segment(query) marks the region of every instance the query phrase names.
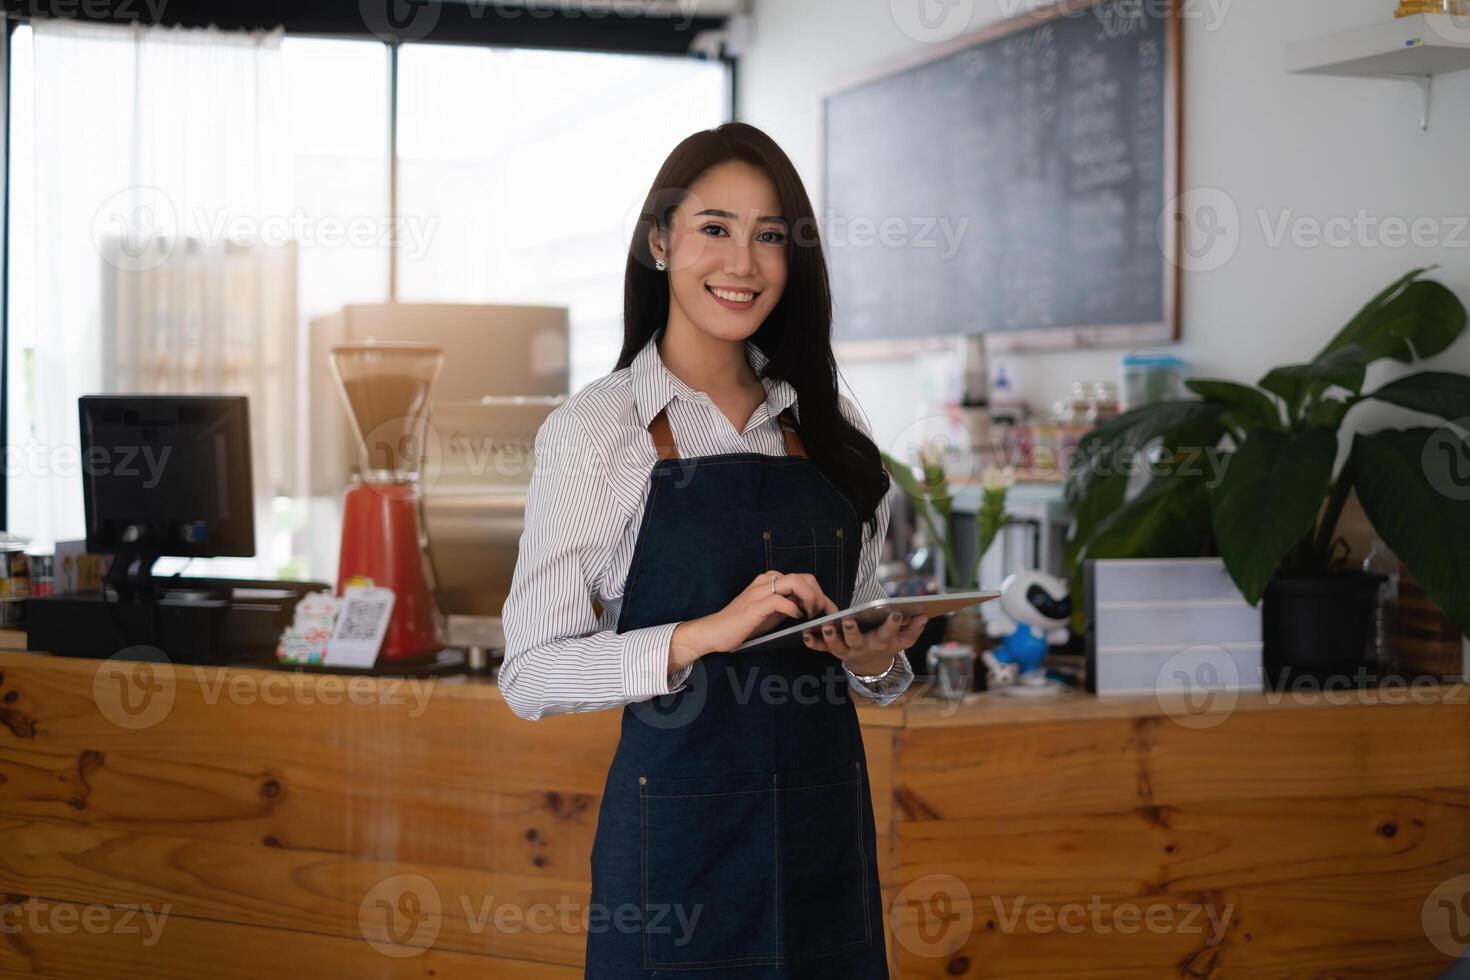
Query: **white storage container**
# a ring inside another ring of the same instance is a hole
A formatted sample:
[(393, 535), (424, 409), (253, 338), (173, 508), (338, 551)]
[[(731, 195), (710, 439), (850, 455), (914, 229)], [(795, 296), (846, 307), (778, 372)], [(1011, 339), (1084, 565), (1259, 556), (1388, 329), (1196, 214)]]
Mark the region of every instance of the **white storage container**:
[(1263, 682), (1261, 609), (1249, 605), (1231, 580), (1220, 558), (1198, 559), (1112, 559), (1088, 561), (1085, 566), (1087, 635), (1087, 690), (1100, 694), (1178, 693), (1183, 690), (1261, 690)]

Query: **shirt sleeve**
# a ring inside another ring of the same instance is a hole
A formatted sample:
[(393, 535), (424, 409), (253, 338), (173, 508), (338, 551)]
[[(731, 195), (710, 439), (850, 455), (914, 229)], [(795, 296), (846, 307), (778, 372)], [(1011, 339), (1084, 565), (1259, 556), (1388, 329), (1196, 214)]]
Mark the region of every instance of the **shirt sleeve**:
[[(856, 576), (852, 605), (888, 597), (887, 592), (877, 580), (877, 569), (887, 533), (891, 509), (890, 495), (885, 494), (879, 503), (875, 513), (875, 523), (872, 533), (865, 533)], [(883, 706), (888, 705), (906, 690), (915, 677), (905, 651), (900, 651), (891, 672), (880, 681), (865, 685), (844, 664), (844, 670), (851, 689)], [(840, 407), (845, 417), (871, 439), (871, 430), (853, 402), (845, 396), (839, 396)]]
[(500, 689), (513, 713), (531, 721), (566, 712), (603, 710), (650, 699), (680, 690), (693, 665), (671, 674), (667, 670), (671, 638), (677, 622), (622, 632), (602, 628), (593, 606), (597, 580), (623, 530), (625, 517), (614, 496), (607, 459), (564, 405), (551, 413), (538, 431), (535, 443), (536, 464), (531, 478), (517, 560), (502, 615), (506, 639), (505, 658), (497, 676)]

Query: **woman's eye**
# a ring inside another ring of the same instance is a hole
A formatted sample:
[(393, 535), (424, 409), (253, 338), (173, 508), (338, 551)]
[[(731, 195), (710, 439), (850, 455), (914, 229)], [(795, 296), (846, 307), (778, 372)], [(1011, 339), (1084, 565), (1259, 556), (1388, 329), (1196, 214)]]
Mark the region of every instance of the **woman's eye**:
[(701, 231), (706, 232), (714, 232), (722, 234), (726, 231), (722, 226), (714, 224), (709, 224), (701, 228)]
[(784, 244), (787, 238), (783, 233), (775, 231), (762, 232), (762, 236), (773, 236), (765, 240), (772, 244)]

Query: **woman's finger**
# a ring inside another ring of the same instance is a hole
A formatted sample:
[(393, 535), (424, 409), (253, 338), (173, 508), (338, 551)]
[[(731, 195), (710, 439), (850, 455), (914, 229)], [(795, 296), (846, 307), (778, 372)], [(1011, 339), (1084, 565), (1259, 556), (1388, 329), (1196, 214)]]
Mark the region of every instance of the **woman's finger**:
[(872, 641), (870, 637), (862, 632), (857, 623), (851, 616), (841, 620), (842, 634), (843, 640), (850, 652), (862, 652), (868, 650)]
[(813, 618), (819, 614), (817, 610), (822, 608), (818, 598), (820, 592), (801, 575), (789, 575), (778, 584), (778, 590), (784, 587), (800, 598), (801, 604), (806, 610), (808, 616)]
[(903, 619), (902, 613), (890, 613), (884, 620), (877, 629), (867, 635), (876, 646), (891, 646), (897, 643)]
[(795, 602), (783, 594), (778, 593), (766, 596), (757, 603), (762, 612), (763, 617), (773, 611), (781, 613), (789, 617), (798, 619), (802, 618), (802, 612)]
[(822, 589), (820, 583), (815, 576), (809, 573), (802, 573), (799, 577), (808, 583), (817, 599), (817, 604), (824, 615), (839, 611), (838, 607), (825, 593)]
[(898, 641), (901, 648), (906, 649), (911, 647), (917, 642), (919, 637), (928, 621), (928, 617), (921, 614), (912, 618), (899, 630)]
[(831, 623), (822, 625), (822, 637), (826, 644), (827, 651), (843, 659), (850, 654), (841, 630)]

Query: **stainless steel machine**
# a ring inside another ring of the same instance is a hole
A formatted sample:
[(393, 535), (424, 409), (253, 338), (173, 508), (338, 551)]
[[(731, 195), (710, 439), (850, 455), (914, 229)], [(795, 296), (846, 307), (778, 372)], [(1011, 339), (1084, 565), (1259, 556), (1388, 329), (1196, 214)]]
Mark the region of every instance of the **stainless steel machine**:
[(429, 342), (444, 348), (444, 365), (432, 394), (421, 484), (421, 524), (435, 599), (445, 618), (445, 643), (468, 650), (471, 667), (484, 668), (491, 652), (505, 645), (500, 616), (515, 564), (534, 455), (534, 436), (547, 415), (564, 400), (569, 387), (568, 316), (566, 308), (477, 304), (394, 304), (349, 305), (338, 313), (311, 321), (310, 481), (312, 495), (339, 497), (357, 465), (356, 445), (329, 372), (331, 346), (372, 340)]

